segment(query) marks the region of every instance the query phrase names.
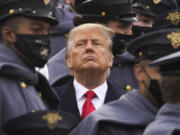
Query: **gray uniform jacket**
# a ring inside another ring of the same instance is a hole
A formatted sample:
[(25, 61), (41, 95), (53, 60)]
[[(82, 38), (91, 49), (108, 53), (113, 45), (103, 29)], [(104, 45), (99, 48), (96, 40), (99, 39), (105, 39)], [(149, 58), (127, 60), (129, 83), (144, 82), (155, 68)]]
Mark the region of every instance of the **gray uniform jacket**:
[[(2, 128), (3, 124), (4, 124), (9, 120), (22, 114), (36, 110), (44, 110), (48, 108), (48, 104), (44, 102), (38, 94), (38, 92), (35, 88), (35, 85), (40, 88), (47, 82), (44, 82), (43, 77), (38, 75), (35, 71), (35, 70), (29, 67), (8, 47), (4, 45), (0, 44), (0, 135), (4, 135), (6, 133), (3, 133)], [(57, 100), (53, 98), (52, 94), (53, 95), (54, 94), (49, 91), (50, 98), (52, 98), (52, 102)], [(39, 81), (43, 82), (44, 84), (39, 84)], [(48, 87), (48, 83), (46, 86)], [(41, 93), (42, 95), (45, 93)], [(56, 98), (56, 96), (53, 97)]]
[(144, 133), (144, 135), (175, 135), (175, 132), (177, 135), (177, 131), (180, 135), (180, 104), (170, 104), (168, 103), (164, 105), (163, 106), (158, 113), (155, 119), (146, 129)]
[(118, 100), (112, 102), (103, 106), (103, 107), (96, 111), (91, 114), (76, 127), (70, 134), (71, 135), (142, 135), (145, 128), (151, 121), (153, 121), (158, 109), (153, 106), (138, 90), (134, 90), (130, 92), (129, 92), (124, 95)]

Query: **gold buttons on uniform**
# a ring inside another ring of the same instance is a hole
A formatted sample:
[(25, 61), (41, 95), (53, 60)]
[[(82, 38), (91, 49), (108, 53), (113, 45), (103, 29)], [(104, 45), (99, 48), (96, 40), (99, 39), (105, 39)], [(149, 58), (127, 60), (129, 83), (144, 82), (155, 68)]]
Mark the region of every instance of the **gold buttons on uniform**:
[(13, 14), (14, 13), (14, 9), (10, 9), (9, 12), (9, 14)]
[(140, 58), (143, 54), (143, 52), (139, 52), (138, 56), (139, 55)]
[(33, 113), (37, 111), (33, 110), (31, 112)]
[(27, 86), (25, 82), (21, 82), (21, 87), (23, 88), (27, 88)]
[(133, 88), (129, 85), (126, 85), (126, 89), (127, 91), (131, 91), (132, 89)]
[(122, 65), (123, 64), (118, 64), (118, 67), (121, 67)]
[(105, 16), (106, 14), (106, 12), (102, 11), (101, 14), (101, 16)]
[(41, 97), (42, 97), (42, 93), (40, 92), (37, 94)]

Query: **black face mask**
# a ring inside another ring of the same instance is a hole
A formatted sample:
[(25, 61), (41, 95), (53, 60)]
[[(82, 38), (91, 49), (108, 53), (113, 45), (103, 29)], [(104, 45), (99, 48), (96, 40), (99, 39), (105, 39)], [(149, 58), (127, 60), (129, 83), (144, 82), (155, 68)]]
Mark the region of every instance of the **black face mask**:
[(161, 106), (165, 103), (164, 102), (162, 95), (160, 86), (158, 80), (152, 79), (151, 78), (147, 72), (145, 70), (143, 66), (142, 69), (143, 69), (145, 74), (146, 74), (150, 81), (149, 88), (145, 82), (144, 81), (144, 85), (148, 88), (149, 91), (156, 100), (158, 102), (159, 106)]
[(134, 38), (141, 36), (151, 31), (152, 28), (150, 27), (144, 27), (136, 26), (132, 26), (132, 32), (134, 36)]
[(49, 35), (41, 35), (23, 34), (16, 34), (16, 41), (15, 45), (17, 49), (21, 52), (30, 63), (27, 64), (31, 64), (32, 67), (40, 67), (40, 68), (44, 66), (48, 60), (48, 58), (50, 51), (50, 39)]
[(123, 53), (126, 47), (127, 43), (128, 42), (132, 40), (133, 39), (133, 35), (127, 35), (123, 34), (115, 33), (115, 35), (113, 39), (113, 53), (115, 56)]

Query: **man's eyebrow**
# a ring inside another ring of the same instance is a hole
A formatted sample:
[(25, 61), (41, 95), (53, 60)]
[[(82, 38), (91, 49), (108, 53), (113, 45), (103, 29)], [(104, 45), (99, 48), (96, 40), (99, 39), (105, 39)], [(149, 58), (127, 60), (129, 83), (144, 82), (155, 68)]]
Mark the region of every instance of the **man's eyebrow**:
[(41, 25), (43, 24), (36, 22), (32, 22), (31, 25), (43, 26)]
[[(83, 39), (78, 39), (77, 42), (82, 41), (87, 41), (89, 39), (85, 39), (81, 38)], [(100, 40), (96, 38), (94, 38), (90, 40), (94, 41), (100, 41)]]

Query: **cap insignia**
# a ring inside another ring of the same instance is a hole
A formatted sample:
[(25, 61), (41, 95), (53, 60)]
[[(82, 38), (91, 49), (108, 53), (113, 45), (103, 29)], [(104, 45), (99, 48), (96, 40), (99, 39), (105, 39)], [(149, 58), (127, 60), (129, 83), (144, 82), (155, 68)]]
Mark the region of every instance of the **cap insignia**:
[(172, 47), (175, 49), (176, 49), (180, 47), (180, 33), (175, 32), (171, 32), (173, 33), (167, 35), (167, 37), (171, 42)]
[(140, 51), (138, 54), (139, 57), (143, 56), (143, 52)]
[(153, 0), (154, 4), (159, 4), (161, 1), (162, 0)]
[(41, 118), (44, 120), (46, 120), (47, 124), (49, 129), (52, 130), (55, 128), (58, 123), (58, 121), (62, 120), (62, 117), (57, 113), (49, 113), (45, 115)]
[(50, 0), (43, 0), (45, 5), (48, 5), (50, 2)]
[(169, 13), (167, 17), (165, 18), (168, 20), (170, 20), (173, 25), (177, 26), (180, 22), (180, 14), (177, 10), (176, 12)]
[(101, 14), (101, 16), (105, 16), (106, 14), (106, 12), (102, 11)]

